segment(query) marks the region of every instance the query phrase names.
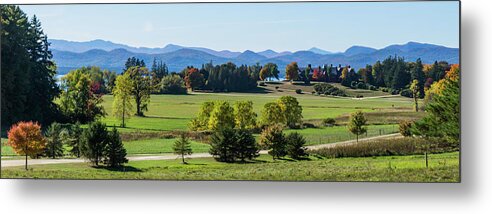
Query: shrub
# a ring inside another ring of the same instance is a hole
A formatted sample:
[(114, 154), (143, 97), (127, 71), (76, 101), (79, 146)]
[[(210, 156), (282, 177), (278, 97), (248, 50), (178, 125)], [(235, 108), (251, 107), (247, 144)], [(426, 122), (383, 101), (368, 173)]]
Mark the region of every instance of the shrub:
[(367, 87), (365, 83), (364, 82), (361, 82), (357, 83), (356, 87), (359, 89), (367, 89)]
[(406, 97), (413, 98), (413, 95), (411, 90), (409, 89), (403, 89), (400, 93), (400, 95)]
[(185, 94), (188, 92), (187, 91), (184, 80), (178, 75), (167, 75), (162, 79), (160, 92), (164, 94)]
[(411, 130), (412, 128), (413, 122), (411, 121), (401, 121), (399, 124), (399, 131), (401, 135), (407, 137), (412, 136)]
[(357, 88), (357, 82), (356, 81), (352, 81), (350, 84), (350, 88), (354, 89)]
[(271, 125), (263, 130), (260, 137), (260, 145), (264, 148), (269, 150), (268, 153), (272, 156), (274, 160), (283, 157), (287, 154), (286, 149), (286, 145), (285, 136), (284, 136), (282, 127), (279, 125)]
[(345, 92), (336, 87), (333, 86), (333, 85), (326, 83), (318, 83), (314, 85), (313, 88), (315, 91), (315, 93), (320, 94), (336, 96), (346, 96)]
[(260, 81), (259, 86), (267, 86), (267, 84), (263, 82), (261, 82)]
[(365, 96), (361, 95), (356, 95), (356, 98), (363, 98)]
[(337, 121), (333, 118), (326, 118), (323, 120), (323, 124), (326, 126), (334, 126), (336, 122)]
[(114, 167), (118, 167), (124, 164), (124, 163), (128, 163), (128, 159), (126, 157), (127, 153), (125, 148), (124, 147), (121, 139), (116, 127), (113, 127), (112, 131), (107, 134), (106, 145), (107, 143), (107, 145), (104, 150), (104, 162), (107, 166)]
[(459, 148), (454, 145), (439, 139), (409, 138), (400, 138), (398, 139), (387, 139), (348, 145), (340, 145), (332, 147), (313, 150), (308, 151), (309, 154), (318, 155), (329, 158), (350, 157), (361, 157), (380, 156), (403, 155), (410, 155), (423, 154), (426, 152), (437, 153), (457, 151)]
[(298, 94), (302, 94), (302, 90), (301, 89), (297, 89), (294, 91)]
[(377, 89), (377, 87), (372, 85), (369, 85), (368, 89), (374, 91), (378, 90)]
[(286, 143), (286, 151), (287, 155), (294, 159), (300, 159), (306, 156), (307, 155), (306, 150), (304, 146), (306, 142), (305, 138), (300, 134), (296, 132), (295, 132), (288, 134), (285, 139)]

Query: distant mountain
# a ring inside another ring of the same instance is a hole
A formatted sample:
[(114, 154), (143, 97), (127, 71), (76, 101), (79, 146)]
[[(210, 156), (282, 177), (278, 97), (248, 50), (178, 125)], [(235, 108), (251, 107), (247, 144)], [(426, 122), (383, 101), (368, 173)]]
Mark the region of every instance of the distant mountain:
[(324, 55), (328, 54), (332, 54), (332, 52), (324, 50), (314, 47), (311, 48), (306, 51), (308, 51), (318, 54)]
[(377, 51), (378, 50), (373, 48), (361, 46), (353, 46), (349, 48), (344, 52), (344, 55), (349, 56), (350, 56), (361, 54), (369, 54)]
[[(379, 60), (383, 60), (389, 56), (397, 55), (405, 58), (406, 61), (414, 61), (418, 58), (422, 59), (423, 63), (431, 63), (442, 60), (451, 63), (459, 63), (459, 49), (430, 44), (411, 42), (401, 45), (391, 45), (381, 49), (376, 49), (368, 47), (356, 46), (350, 47), (343, 53), (337, 53), (323, 54), (318, 51), (309, 50), (305, 51), (289, 52), (283, 52), (279, 53), (272, 50), (266, 50), (257, 53), (249, 50), (242, 52), (235, 52), (226, 50), (218, 51), (206, 48), (192, 47), (187, 47), (170, 44), (162, 48), (136, 48), (101, 40), (96, 40), (79, 44), (61, 40), (57, 40), (58, 44), (51, 47), (54, 58), (61, 74), (71, 69), (83, 66), (95, 65), (103, 68), (121, 71), (127, 58), (134, 56), (144, 60), (147, 64), (151, 63), (154, 58), (164, 61), (168, 66), (171, 71), (179, 71), (188, 66), (201, 67), (202, 64), (207, 63), (211, 61), (215, 64), (230, 62), (237, 64), (246, 64), (251, 65), (256, 63), (265, 64), (271, 62), (277, 64), (280, 70), (284, 70), (286, 65), (294, 61), (298, 62), (299, 66), (304, 67), (310, 64), (317, 66), (327, 64), (340, 65), (350, 65), (356, 69), (363, 67), (367, 64), (373, 64)], [(89, 44), (97, 45), (98, 49), (90, 49)]]

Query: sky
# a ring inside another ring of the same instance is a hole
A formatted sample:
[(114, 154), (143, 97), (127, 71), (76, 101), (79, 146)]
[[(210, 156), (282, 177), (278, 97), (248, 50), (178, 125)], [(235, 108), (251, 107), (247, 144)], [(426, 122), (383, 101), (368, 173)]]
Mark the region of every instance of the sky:
[(85, 5), (22, 5), (21, 9), (30, 16), (35, 15), (41, 20), (43, 29), (50, 39), (63, 39), (73, 41), (85, 41), (101, 39), (137, 47), (163, 47), (168, 44), (173, 44), (191, 47), (204, 47), (220, 50), (243, 51), (248, 50), (259, 51), (270, 49), (277, 51), (293, 51), (304, 50), (315, 47), (334, 52), (344, 51), (354, 45), (382, 48), (392, 44), (403, 44), (410, 41), (435, 44), (450, 47), (459, 47), (459, 4), (456, 0), (446, 2), (335, 2), (313, 3), (251, 3), (177, 4), (107, 4)]

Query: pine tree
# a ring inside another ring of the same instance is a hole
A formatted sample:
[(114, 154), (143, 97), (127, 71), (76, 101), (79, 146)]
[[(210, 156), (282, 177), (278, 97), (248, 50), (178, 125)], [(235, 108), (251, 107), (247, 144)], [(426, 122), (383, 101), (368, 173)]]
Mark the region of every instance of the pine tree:
[(124, 147), (121, 139), (116, 127), (113, 127), (112, 131), (108, 133), (106, 140), (106, 146), (104, 149), (104, 161), (107, 166), (112, 167), (118, 167), (124, 164), (124, 163), (128, 163), (128, 159), (126, 157), (127, 153), (125, 148)]
[(295, 132), (288, 134), (285, 139), (286, 141), (286, 151), (287, 155), (294, 159), (300, 159), (306, 156), (307, 155), (306, 150), (304, 146), (306, 142), (305, 138), (300, 134), (298, 132)]
[(350, 117), (348, 127), (349, 131), (356, 135), (356, 142), (358, 142), (359, 136), (359, 135), (363, 134), (367, 132), (367, 128), (365, 127), (367, 120), (364, 115), (361, 111), (358, 111), (350, 115)]
[(185, 159), (184, 160), (185, 155), (190, 155), (193, 153), (192, 150), (191, 144), (188, 137), (184, 134), (181, 134), (179, 139), (176, 140), (173, 146), (174, 155), (175, 154), (180, 155), (182, 159), (182, 163), (185, 164), (186, 164)]
[(81, 154), (87, 159), (97, 167), (103, 160), (105, 149), (107, 145), (107, 138), (108, 134), (107, 132), (106, 125), (100, 122), (94, 122), (89, 124), (88, 128), (84, 130), (82, 137)]
[(64, 152), (63, 143), (62, 133), (64, 129), (61, 124), (55, 122), (50, 125), (47, 130), (45, 134), (47, 145), (46, 143), (45, 151), (45, 155), (54, 159), (58, 157), (62, 157)]

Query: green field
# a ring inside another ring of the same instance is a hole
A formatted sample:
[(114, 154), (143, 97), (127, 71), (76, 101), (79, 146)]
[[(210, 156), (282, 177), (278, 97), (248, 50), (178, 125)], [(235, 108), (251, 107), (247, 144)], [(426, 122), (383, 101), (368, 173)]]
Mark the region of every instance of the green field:
[[(307, 142), (306, 145), (311, 145), (324, 144), (356, 139), (356, 136), (349, 132), (346, 126), (335, 126), (331, 127), (312, 128), (296, 130), (286, 130), (285, 133), (297, 132), (301, 134), (305, 137)], [(387, 125), (373, 125), (367, 126), (368, 129), (367, 134), (358, 137), (360, 138), (389, 134), (398, 132), (398, 126), (395, 124), (389, 124)]]
[[(176, 139), (147, 139), (143, 140), (124, 142), (124, 146), (126, 149), (128, 155), (143, 154), (153, 154), (168, 153), (172, 153), (173, 151), (172, 147)], [(198, 153), (204, 153), (208, 152), (210, 147), (208, 144), (191, 141), (191, 145), (193, 152)]]
[[(147, 117), (133, 117), (128, 120), (127, 124), (127, 128), (119, 130), (124, 131), (145, 130), (154, 131), (186, 130), (190, 119), (195, 117), (202, 103), (206, 101), (221, 100), (229, 101), (232, 103), (239, 100), (252, 100), (254, 103), (254, 109), (260, 118), (262, 108), (265, 103), (274, 101), (279, 98), (281, 94), (229, 93), (215, 93), (212, 94), (172, 95), (151, 95), (151, 101), (148, 107), (149, 111), (145, 113)], [(400, 97), (365, 99), (361, 100), (346, 98), (320, 97), (309, 94), (302, 94), (300, 95), (294, 95), (298, 100), (303, 109), (303, 116), (305, 120), (314, 119), (323, 119), (329, 117), (335, 118), (344, 115), (360, 110), (366, 112), (381, 112), (399, 110), (411, 111), (412, 107), (412, 103), (411, 99)], [(109, 125), (119, 125), (119, 121), (112, 116), (112, 105), (113, 97), (110, 95), (105, 95), (103, 105), (108, 115), (101, 120)]]
[(6, 168), (2, 169), (3, 178), (35, 178), (64, 179), (68, 178), (77, 179), (152, 179), (175, 180), (268, 180), (291, 181), (370, 181), (393, 182), (459, 182), (459, 153), (454, 153), (434, 154), (429, 156), (429, 168), (425, 169), (425, 163), (423, 155), (356, 158), (318, 159), (314, 157), (306, 161), (296, 161), (288, 160), (272, 161), (271, 156), (263, 155), (255, 162), (249, 163), (238, 163), (230, 164), (217, 162), (211, 158), (190, 159), (188, 164), (181, 164), (179, 160), (147, 161), (134, 161), (127, 164), (126, 168), (118, 170), (112, 170), (89, 167), (86, 163), (76, 164), (37, 165), (27, 172), (22, 167)]

